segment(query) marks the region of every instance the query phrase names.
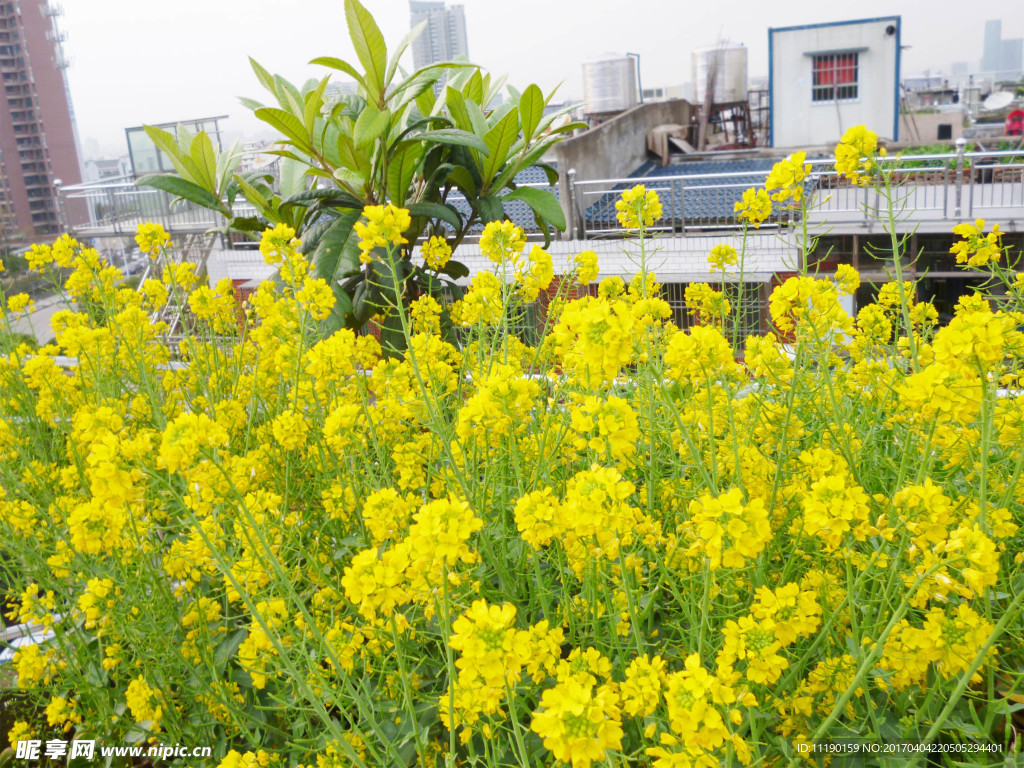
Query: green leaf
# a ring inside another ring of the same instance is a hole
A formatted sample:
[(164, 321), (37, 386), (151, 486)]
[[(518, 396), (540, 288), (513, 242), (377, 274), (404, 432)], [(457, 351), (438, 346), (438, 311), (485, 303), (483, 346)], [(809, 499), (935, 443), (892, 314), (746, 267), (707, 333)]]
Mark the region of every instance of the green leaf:
[(446, 89), (445, 101), (448, 111), (457, 127), (462, 130), (468, 132), (473, 130), (473, 126), (466, 108), (465, 101), (461, 93), (457, 90), (449, 85)]
[(229, 661), (235, 654), (238, 648), (247, 636), (248, 632), (247, 628), (241, 628), (226, 637), (218, 643), (214, 656), (214, 661), (215, 667), (219, 670), (225, 669)]
[(209, 191), (192, 182), (178, 176), (166, 175), (152, 175), (141, 178), (136, 184), (143, 186), (149, 186), (166, 191), (180, 198), (194, 203), (208, 209), (217, 211), (223, 214), (224, 210), (221, 201)]
[(256, 117), (278, 129), (295, 146), (306, 154), (313, 155), (314, 153), (303, 124), (298, 117), (283, 110), (270, 107), (266, 107), (255, 111)]
[(317, 57), (309, 62), (310, 64), (324, 66), (343, 72), (352, 78), (362, 87), (364, 91), (367, 90), (365, 79), (353, 66), (341, 59), (333, 57)]
[(156, 127), (143, 125), (144, 130), (150, 139), (170, 160), (179, 174), (184, 178), (194, 182), (195, 178), (191, 166), (191, 160), (183, 154), (174, 135)]
[(454, 208), (442, 204), (429, 202), (410, 203), (407, 208), (412, 216), (419, 216), (431, 219), (439, 219), (448, 223), (457, 231), (461, 230), (462, 223), (457, 213)]
[(462, 166), (455, 166), (451, 171), (448, 178), (469, 197), (476, 197), (478, 191), (478, 187), (476, 181), (468, 169)]
[(265, 106), (263, 103), (246, 97), (238, 97), (239, 102), (245, 107), (251, 111), (254, 111), (261, 108)]
[(445, 274), (454, 279), (469, 277), (470, 271), (468, 267), (460, 262), (452, 260), (449, 260), (443, 268), (439, 271), (443, 274)]
[(482, 172), (485, 187), (495, 176), (507, 159), (507, 153), (519, 134), (519, 114), (517, 109), (513, 108), (492, 128), (488, 131), (484, 138), (489, 153)]
[(353, 132), (353, 137), (356, 147), (364, 147), (377, 140), (386, 128), (391, 117), (390, 111), (386, 108), (381, 112), (373, 104), (368, 104), (357, 120)]
[(388, 165), (387, 174), (387, 195), (395, 205), (403, 206), (407, 198), (410, 185), (425, 152), (423, 145), (416, 142), (412, 142), (394, 153)]
[(306, 129), (306, 134), (312, 137), (316, 118), (320, 112), (323, 102), (323, 95), (329, 80), (329, 76), (325, 76), (319, 83), (316, 89), (306, 96), (304, 111), (304, 122)]
[(428, 115), (432, 114), (438, 101), (432, 87), (428, 87), (415, 97), (415, 103), (421, 115)]
[(466, 85), (462, 90), (466, 99), (472, 101), (481, 106), (487, 106), (481, 103), (484, 97), (483, 77), (480, 70), (475, 70)]
[(465, 107), (471, 127), (471, 131), (475, 134), (482, 137), (489, 131), (489, 125), (487, 119), (479, 106), (474, 102), (470, 100), (465, 102)]
[(200, 131), (191, 142), (190, 155), (197, 177), (196, 182), (216, 195), (218, 191), (216, 182), (217, 174), (217, 161), (212, 142), (209, 137), (204, 131)]
[(470, 147), (479, 151), (485, 155), (489, 152), (488, 145), (479, 137), (473, 133), (455, 128), (447, 128), (423, 132), (414, 136), (418, 140), (460, 146)]
[(278, 96), (278, 100), (281, 106), (285, 111), (297, 116), (302, 116), (304, 113), (304, 103), (302, 97), (297, 88), (288, 81), (279, 75), (275, 75), (274, 80), (277, 87), (276, 91)]
[(543, 114), (544, 105), (543, 94), (537, 85), (531, 84), (524, 92), (520, 98), (519, 107), (522, 123), (523, 134), (527, 142), (531, 139)]
[(324, 188), (303, 191), (290, 196), (283, 201), (282, 205), (290, 204), (309, 205), (320, 201), (322, 205), (344, 208), (357, 208), (361, 210), (364, 202), (336, 188)]
[(333, 285), (346, 275), (359, 268), (359, 257), (358, 238), (354, 233), (354, 226), (361, 216), (361, 210), (350, 210), (343, 214), (324, 231), (311, 258), (314, 274)]
[(254, 59), (249, 56), (249, 61), (260, 83), (269, 91), (276, 96), (276, 90), (273, 76)]
[(383, 36), (372, 16), (358, 0), (345, 0), (345, 12), (351, 40), (361, 63), (366, 72), (365, 82), (372, 98), (383, 104), (386, 89), (387, 51)]
[(520, 200), (529, 205), (536, 215), (541, 216), (562, 231), (566, 229), (566, 220), (562, 207), (553, 193), (546, 190), (530, 187), (520, 187), (501, 198), (501, 200)]
[(492, 221), (499, 221), (504, 219), (504, 209), (500, 199), (492, 195), (482, 195), (476, 199), (476, 209), (480, 216), (482, 223), (486, 224)]
[(246, 199), (255, 206), (261, 215), (274, 223), (278, 223), (279, 219), (273, 210), (270, 203), (267, 199), (258, 189), (241, 177), (237, 175), (233, 179), (238, 185)]
[(289, 158), (282, 158), (279, 164), (280, 174), (280, 185), (279, 187), (282, 197), (288, 198), (305, 190), (305, 178), (304, 173), (306, 168), (305, 164)]

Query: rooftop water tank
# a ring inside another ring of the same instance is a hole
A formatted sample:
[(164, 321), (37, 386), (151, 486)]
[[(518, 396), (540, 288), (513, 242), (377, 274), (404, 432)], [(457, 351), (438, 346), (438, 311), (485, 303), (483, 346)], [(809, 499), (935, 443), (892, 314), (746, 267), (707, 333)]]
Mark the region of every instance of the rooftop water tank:
[(587, 114), (595, 114), (626, 111), (638, 104), (636, 60), (632, 57), (612, 55), (608, 55), (598, 60), (583, 63), (584, 94)]
[(695, 103), (704, 104), (710, 68), (715, 68), (713, 99), (714, 103), (723, 103), (743, 101), (747, 100), (747, 49), (741, 45), (724, 42), (717, 46), (697, 50), (692, 53), (692, 66)]

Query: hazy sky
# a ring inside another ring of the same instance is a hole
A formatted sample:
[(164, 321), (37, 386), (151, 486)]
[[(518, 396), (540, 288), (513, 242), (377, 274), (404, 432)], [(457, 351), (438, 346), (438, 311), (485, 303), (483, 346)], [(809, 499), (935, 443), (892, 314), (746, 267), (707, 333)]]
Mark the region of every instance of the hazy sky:
[[(229, 132), (253, 136), (263, 133), (261, 125), (237, 100), (238, 95), (262, 98), (262, 90), (247, 63), (250, 54), (271, 71), (298, 82), (327, 72), (305, 63), (316, 56), (331, 55), (355, 61), (345, 23), (342, 0), (177, 0), (64, 0), (66, 49), (71, 59), (70, 84), (80, 134), (87, 157), (98, 147), (107, 154), (125, 154), (124, 127), (225, 114), (231, 118), (224, 126)], [(903, 16), (904, 75), (948, 69), (952, 61), (966, 61), (976, 68), (981, 57), (984, 20), (1002, 18), (1004, 37), (1024, 37), (1024, 3), (1013, 0), (977, 0), (967, 3), (944, 0), (915, 0), (895, 3), (869, 0), (848, 4), (803, 0), (763, 2), (660, 0), (464, 0), (470, 58), (495, 74), (506, 74), (517, 89), (535, 81), (546, 91), (562, 82), (559, 96), (582, 98), (581, 63), (609, 52), (640, 53), (643, 87), (678, 85), (691, 80), (691, 50), (714, 44), (719, 37), (746, 44), (751, 76), (767, 74), (767, 28), (897, 14)], [(363, 0), (379, 22), (389, 46), (396, 46), (410, 26), (407, 0)]]

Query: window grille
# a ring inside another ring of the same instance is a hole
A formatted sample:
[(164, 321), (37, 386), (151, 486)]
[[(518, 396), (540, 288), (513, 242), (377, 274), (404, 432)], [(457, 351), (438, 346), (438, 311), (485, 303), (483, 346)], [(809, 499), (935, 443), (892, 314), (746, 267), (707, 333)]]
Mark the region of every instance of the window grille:
[(812, 60), (812, 102), (851, 100), (858, 98), (858, 53), (854, 52), (813, 55)]

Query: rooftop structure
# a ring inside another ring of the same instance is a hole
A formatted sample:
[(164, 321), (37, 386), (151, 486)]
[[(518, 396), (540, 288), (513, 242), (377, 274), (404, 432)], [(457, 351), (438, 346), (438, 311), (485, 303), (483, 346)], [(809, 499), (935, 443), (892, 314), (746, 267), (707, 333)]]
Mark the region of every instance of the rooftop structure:
[[(161, 173), (174, 172), (174, 167), (167, 155), (158, 149), (146, 133), (142, 125), (125, 129), (133, 175), (138, 177), (151, 173)], [(172, 122), (147, 124), (178, 135), (178, 127), (183, 126), (191, 135), (205, 130), (217, 150), (222, 147), (220, 122), (228, 117), (220, 116)]]
[(639, 103), (639, 93), (636, 58), (628, 55), (609, 54), (601, 58), (583, 64), (583, 76), (585, 107), (587, 115), (613, 115), (632, 108)]
[[(76, 132), (65, 72), (67, 65), (62, 46), (65, 37), (59, 26), (60, 7), (42, 0), (0, 0), (0, 72), (3, 90), (0, 94), (0, 214), (3, 236), (9, 245), (16, 241), (53, 239), (61, 230), (61, 215), (56, 202), (57, 182), (76, 184), (82, 180)], [(64, 212), (72, 224), (85, 217), (85, 209), (73, 206)]]
[(899, 140), (898, 106), (900, 95), (901, 20), (898, 16), (769, 29), (769, 83), (771, 111), (770, 142), (775, 147), (803, 147), (836, 142), (848, 128), (861, 124), (872, 126), (881, 135), (893, 140)]

